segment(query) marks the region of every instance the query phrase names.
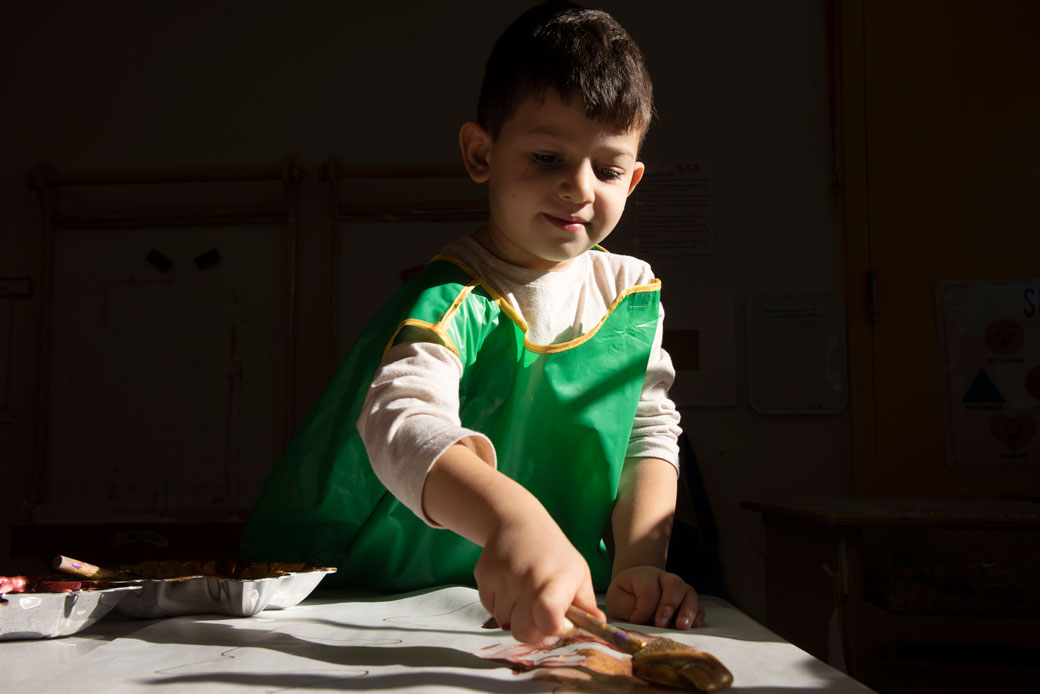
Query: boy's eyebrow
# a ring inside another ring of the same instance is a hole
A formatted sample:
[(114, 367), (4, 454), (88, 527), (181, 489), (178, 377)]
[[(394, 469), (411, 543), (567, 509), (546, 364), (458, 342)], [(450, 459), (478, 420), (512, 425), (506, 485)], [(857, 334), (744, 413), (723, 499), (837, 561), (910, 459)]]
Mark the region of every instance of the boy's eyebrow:
[[(526, 132), (527, 136), (532, 136), (543, 135), (562, 140), (567, 139), (567, 134), (548, 125), (536, 126)], [(636, 157), (637, 153), (633, 149), (621, 146), (604, 145), (599, 148), (608, 154), (616, 156), (629, 156)]]

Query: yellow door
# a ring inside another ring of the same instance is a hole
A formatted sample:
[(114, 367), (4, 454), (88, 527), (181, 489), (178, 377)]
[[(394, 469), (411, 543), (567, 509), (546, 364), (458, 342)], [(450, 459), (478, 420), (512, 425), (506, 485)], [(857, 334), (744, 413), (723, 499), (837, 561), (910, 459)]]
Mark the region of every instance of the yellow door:
[[(892, 496), (959, 496), (1040, 495), (1040, 471), (1003, 469), (983, 472), (948, 469), (944, 447), (944, 403), (936, 313), (936, 287), (940, 281), (1040, 277), (1040, 4), (1034, 0), (865, 0), (839, 1), (837, 27), (845, 186), (854, 490), (858, 494)], [(869, 276), (876, 278), (876, 295), (871, 292)]]

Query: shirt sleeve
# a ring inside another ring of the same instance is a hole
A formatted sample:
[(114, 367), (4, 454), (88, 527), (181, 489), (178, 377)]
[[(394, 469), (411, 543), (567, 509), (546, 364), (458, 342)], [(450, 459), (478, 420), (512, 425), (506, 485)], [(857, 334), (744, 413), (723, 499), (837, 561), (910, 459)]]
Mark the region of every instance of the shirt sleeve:
[(427, 474), (442, 453), (457, 442), (467, 445), (492, 467), (497, 467), (496, 453), (490, 439), (478, 432), (462, 427), (459, 414), (459, 382), (462, 372), (461, 362), (451, 350), (439, 344), (427, 342), (411, 342), (392, 346), (375, 374), (360, 413), (357, 425), (374, 473), (393, 495), (428, 525), (437, 526), (422, 510), (422, 494)]
[(660, 458), (674, 465), (678, 474), (679, 466), (679, 455), (678, 438), (681, 432), (679, 413), (674, 403), (668, 396), (668, 390), (675, 379), (675, 370), (669, 355), (662, 347), (664, 316), (664, 310), (662, 305), (653, 344), (626, 454), (626, 458)]

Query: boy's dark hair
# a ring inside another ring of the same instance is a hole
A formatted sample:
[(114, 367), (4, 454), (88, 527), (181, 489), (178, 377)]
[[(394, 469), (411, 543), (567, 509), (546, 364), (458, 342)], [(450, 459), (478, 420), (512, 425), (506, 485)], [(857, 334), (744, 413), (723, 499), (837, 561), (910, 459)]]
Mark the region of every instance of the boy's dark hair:
[(528, 10), (509, 26), (496, 42), (486, 65), (477, 108), (477, 120), (496, 140), (503, 125), (526, 98), (542, 96), (548, 88), (556, 90), (566, 104), (580, 98), (589, 118), (624, 131), (637, 128), (644, 135), (653, 116), (652, 83), (640, 48), (620, 24), (606, 12), (586, 9), (572, 3), (549, 0)]

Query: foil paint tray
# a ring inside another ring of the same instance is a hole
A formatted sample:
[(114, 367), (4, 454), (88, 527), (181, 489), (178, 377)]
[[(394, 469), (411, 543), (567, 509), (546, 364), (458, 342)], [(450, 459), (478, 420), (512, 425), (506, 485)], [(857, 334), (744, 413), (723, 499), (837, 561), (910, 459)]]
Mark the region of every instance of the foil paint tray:
[(91, 590), (77, 590), (66, 592), (49, 592), (5, 593), (3, 597), (4, 603), (0, 605), (0, 640), (39, 639), (62, 637), (77, 633), (89, 627), (111, 611), (117, 604), (141, 588), (131, 585), (121, 585)]
[(197, 614), (219, 614), (240, 617), (252, 616), (265, 609), (284, 609), (296, 605), (309, 595), (327, 574), (335, 572), (335, 568), (319, 568), (315, 567), (289, 571), (279, 571), (278, 575), (241, 578), (212, 575), (198, 575), (137, 579), (120, 584), (140, 589), (117, 604), (116, 611), (124, 616), (145, 619)]

